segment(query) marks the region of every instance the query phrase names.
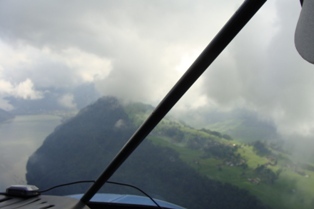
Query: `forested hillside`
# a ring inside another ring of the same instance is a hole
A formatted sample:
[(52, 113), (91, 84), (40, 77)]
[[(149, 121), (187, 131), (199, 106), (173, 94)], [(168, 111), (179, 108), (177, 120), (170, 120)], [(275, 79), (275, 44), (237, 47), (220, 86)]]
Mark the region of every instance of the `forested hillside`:
[[(232, 145), (232, 137), (221, 133), (209, 130), (197, 130), (166, 118), (122, 166), (111, 180), (132, 184), (137, 186), (153, 196), (190, 208), (242, 208), (268, 208), (259, 200), (247, 191), (225, 181), (221, 181), (204, 174), (202, 165), (207, 159), (212, 159), (216, 162), (221, 162), (240, 163), (243, 168), (247, 162), (237, 152), (238, 148)], [(134, 104), (123, 106), (114, 97), (105, 97), (80, 111), (78, 115), (62, 124), (51, 134), (45, 140), (42, 146), (28, 159), (26, 176), (28, 184), (33, 184), (43, 189), (60, 184), (75, 181), (96, 179), (132, 134), (139, 124), (152, 109), (150, 105)], [(52, 190), (50, 194), (69, 194), (85, 192), (89, 185), (75, 185)], [(135, 193), (129, 189), (114, 186), (106, 185), (101, 191), (106, 192)], [(213, 171), (217, 174), (217, 166)], [(224, 169), (223, 164), (219, 169)], [(228, 175), (232, 176), (232, 172)]]

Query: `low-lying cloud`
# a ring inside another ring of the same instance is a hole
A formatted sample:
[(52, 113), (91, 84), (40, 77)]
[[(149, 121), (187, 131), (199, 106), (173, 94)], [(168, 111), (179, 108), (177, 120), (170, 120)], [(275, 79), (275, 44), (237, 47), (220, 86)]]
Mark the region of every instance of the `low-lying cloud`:
[[(126, 100), (141, 101), (156, 105), (190, 65), (193, 60), (209, 42), (243, 1), (239, 0), (209, 1), (146, 1), (142, 0), (132, 1), (58, 1), (24, 1), (6, 0), (0, 2), (0, 85), (4, 87), (0, 92), (0, 107), (7, 107), (5, 96), (10, 94), (27, 99), (38, 99), (44, 96), (38, 89), (47, 87), (62, 88), (70, 88), (85, 83), (95, 83), (97, 90), (103, 95), (114, 95)], [(266, 4), (227, 48), (200, 79), (176, 106), (176, 110), (231, 110), (235, 108), (245, 108), (257, 112), (261, 118), (272, 121), (276, 124), (278, 132), (284, 134), (313, 135), (314, 125), (313, 97), (314, 73), (313, 67), (300, 58), (293, 45), (294, 30), (301, 7), (298, 1), (274, 0)], [(70, 107), (74, 107), (73, 98), (66, 94), (59, 102)]]

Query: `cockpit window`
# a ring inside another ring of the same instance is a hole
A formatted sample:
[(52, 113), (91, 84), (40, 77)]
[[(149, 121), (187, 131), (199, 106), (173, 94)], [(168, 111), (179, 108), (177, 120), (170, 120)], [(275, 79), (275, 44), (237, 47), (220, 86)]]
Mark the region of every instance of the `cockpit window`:
[[(301, 59), (313, 54), (304, 48), (304, 36), (294, 35), (301, 9), (299, 1), (275, 0), (267, 2), (231, 42), (182, 98), (163, 118), (155, 109), (172, 87), (188, 69), (202, 51), (243, 3), (239, 0), (207, 1), (101, 1), (88, 2), (22, 1), (0, 1), (0, 183), (0, 190), (5, 191), (10, 185), (33, 184), (49, 195), (69, 195), (73, 197), (86, 199), (84, 195), (103, 172), (123, 150), (127, 141), (135, 135), (147, 118), (154, 114), (161, 117), (157, 127), (144, 133), (144, 140), (99, 190), (91, 201), (118, 204), (142, 204), (151, 206), (173, 208), (283, 208), (288, 209), (301, 208), (308, 209), (313, 208), (314, 154), (311, 148), (313, 144), (313, 97), (312, 93), (314, 73), (312, 64)], [(189, 74), (185, 78), (187, 83), (195, 77)], [(304, 8), (314, 1), (302, 1)], [(261, 1), (246, 0), (254, 5)]]

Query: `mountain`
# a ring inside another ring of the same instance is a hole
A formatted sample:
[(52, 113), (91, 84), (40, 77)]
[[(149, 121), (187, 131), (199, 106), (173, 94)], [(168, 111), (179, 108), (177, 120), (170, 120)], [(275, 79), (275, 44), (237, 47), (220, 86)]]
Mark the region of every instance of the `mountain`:
[[(153, 196), (163, 194), (156, 197), (190, 208), (243, 208), (269, 208), (247, 191), (226, 182), (214, 180), (201, 172), (201, 164), (209, 159), (227, 159), (235, 161), (241, 161), (241, 157), (236, 154), (237, 147), (232, 146), (232, 137), (208, 130), (197, 130), (166, 118), (161, 123), (148, 137), (114, 175), (111, 180), (135, 185)], [(138, 125), (152, 110), (151, 106), (138, 103), (125, 106), (121, 105), (118, 100), (112, 97), (104, 97), (84, 108), (73, 118), (65, 122), (46, 138), (43, 144), (28, 160), (26, 177), (28, 184), (33, 184), (42, 189), (61, 184), (75, 181), (96, 179), (135, 130)], [(89, 185), (76, 185), (52, 190), (50, 194), (57, 194), (62, 195), (85, 192)], [(106, 184), (100, 192), (135, 193), (128, 189)], [(188, 155), (182, 154), (185, 150)]]
[[(270, 122), (259, 119), (256, 113), (241, 109), (239, 110), (235, 110), (230, 113), (223, 113), (217, 115), (221, 119), (214, 122), (208, 123), (207, 127), (215, 130), (222, 131), (231, 135), (236, 138), (249, 142), (253, 140), (255, 141), (260, 140), (264, 141), (278, 139), (281, 137), (277, 133), (275, 126)], [(207, 116), (211, 118), (211, 115)]]
[[(253, 142), (259, 140), (263, 141), (280, 140), (281, 138), (277, 132), (275, 125), (270, 121), (260, 119), (256, 113), (246, 109), (236, 109), (225, 112), (221, 111), (210, 110), (212, 111), (205, 110), (201, 110), (187, 114), (185, 117), (183, 113), (182, 120), (191, 121), (192, 126), (199, 127), (203, 127), (230, 135), (235, 138), (243, 142), (248, 143)], [(194, 120), (199, 122), (194, 122), (190, 119), (197, 118)], [(201, 117), (201, 121), (196, 119)]]

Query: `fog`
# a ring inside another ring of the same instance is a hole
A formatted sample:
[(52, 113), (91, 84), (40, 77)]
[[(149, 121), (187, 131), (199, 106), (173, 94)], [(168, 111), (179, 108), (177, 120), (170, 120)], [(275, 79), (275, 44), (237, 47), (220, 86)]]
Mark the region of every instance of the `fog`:
[[(156, 105), (162, 98), (240, 5), (243, 0), (205, 1), (201, 0), (197, 1), (96, 1), (27, 1), (5, 0), (0, 2), (0, 107), (7, 110), (15, 108), (5, 99), (9, 96), (31, 100), (42, 99), (45, 95), (40, 89), (46, 87), (69, 89), (84, 83), (94, 83), (101, 95), (114, 95), (126, 101), (140, 101)], [(258, 114), (260, 119), (270, 121), (275, 124), (278, 132), (287, 138), (293, 136), (308, 138), (313, 137), (314, 119), (313, 103), (314, 73), (313, 67), (301, 58), (297, 53), (294, 46), (294, 31), (301, 7), (299, 1), (275, 0), (266, 2), (263, 7), (177, 105), (174, 111), (185, 112), (197, 111), (202, 116), (204, 111), (229, 111), (239, 108), (247, 109)], [(70, 108), (75, 108), (72, 94), (66, 94), (59, 97), (59, 103)]]

